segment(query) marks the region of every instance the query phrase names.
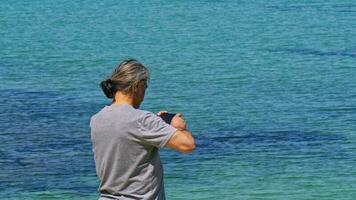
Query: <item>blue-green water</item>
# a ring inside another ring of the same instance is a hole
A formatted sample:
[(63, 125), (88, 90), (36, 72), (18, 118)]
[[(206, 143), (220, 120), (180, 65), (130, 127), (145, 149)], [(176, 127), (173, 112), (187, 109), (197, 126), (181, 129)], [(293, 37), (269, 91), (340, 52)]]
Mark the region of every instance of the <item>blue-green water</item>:
[(198, 149), (192, 154), (184, 155), (168, 150), (161, 151), (161, 156), (164, 164), (166, 194), (169, 199), (355, 199), (356, 191), (356, 1), (222, 1), (218, 0), (168, 1), (15, 1), (5, 0), (0, 3), (0, 199), (97, 199), (97, 181), (90, 140), (89, 118), (109, 102), (98, 87), (98, 83), (109, 75), (111, 71), (120, 60), (129, 56), (138, 59), (152, 70), (152, 78), (142, 108), (154, 112), (164, 109), (174, 112), (182, 111), (196, 139)]

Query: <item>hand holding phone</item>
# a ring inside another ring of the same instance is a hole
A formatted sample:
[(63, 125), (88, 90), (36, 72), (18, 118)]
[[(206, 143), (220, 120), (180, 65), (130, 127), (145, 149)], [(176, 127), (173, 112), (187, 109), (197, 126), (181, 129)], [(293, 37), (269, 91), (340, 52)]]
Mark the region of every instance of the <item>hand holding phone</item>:
[(173, 113), (163, 113), (161, 116), (161, 117), (167, 124), (171, 124), (173, 117), (177, 114)]

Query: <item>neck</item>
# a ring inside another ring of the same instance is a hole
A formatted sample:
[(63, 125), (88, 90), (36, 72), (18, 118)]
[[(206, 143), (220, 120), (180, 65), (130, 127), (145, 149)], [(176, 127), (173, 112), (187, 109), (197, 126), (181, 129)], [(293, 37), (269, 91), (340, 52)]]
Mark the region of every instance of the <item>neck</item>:
[(136, 108), (135, 102), (131, 95), (122, 93), (123, 92), (117, 92), (115, 96), (115, 102), (111, 103), (114, 105), (130, 105)]

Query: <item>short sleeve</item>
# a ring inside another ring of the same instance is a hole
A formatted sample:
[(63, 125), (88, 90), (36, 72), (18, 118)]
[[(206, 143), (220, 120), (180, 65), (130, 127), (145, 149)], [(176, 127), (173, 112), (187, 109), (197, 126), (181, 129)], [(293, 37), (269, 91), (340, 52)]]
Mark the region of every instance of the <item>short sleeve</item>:
[(177, 130), (177, 129), (163, 121), (162, 118), (152, 113), (148, 112), (144, 114), (144, 116), (139, 121), (140, 131), (139, 136), (144, 142), (149, 144), (160, 148), (164, 147), (171, 137)]

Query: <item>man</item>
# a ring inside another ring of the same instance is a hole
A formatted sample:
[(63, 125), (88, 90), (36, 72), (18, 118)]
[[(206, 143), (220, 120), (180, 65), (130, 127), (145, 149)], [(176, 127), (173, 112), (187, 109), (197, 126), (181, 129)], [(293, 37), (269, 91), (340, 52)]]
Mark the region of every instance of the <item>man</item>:
[(166, 123), (159, 117), (166, 113), (163, 110), (156, 115), (147, 111), (140, 110), (139, 107), (144, 99), (147, 82), (149, 79), (149, 72), (143, 65), (136, 60), (130, 59), (120, 63), (113, 72), (111, 78), (101, 82), (101, 87), (108, 98), (113, 98), (113, 102), (110, 106), (106, 106), (93, 116), (90, 121), (91, 133), (96, 170), (100, 182), (99, 191), (101, 200), (108, 199), (152, 199), (161, 200), (165, 199), (163, 179), (163, 168), (160, 160), (158, 148), (168, 147), (183, 153), (187, 153), (195, 150), (195, 142), (191, 133), (187, 130), (185, 121), (180, 113), (176, 114), (173, 118), (171, 124)]

